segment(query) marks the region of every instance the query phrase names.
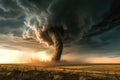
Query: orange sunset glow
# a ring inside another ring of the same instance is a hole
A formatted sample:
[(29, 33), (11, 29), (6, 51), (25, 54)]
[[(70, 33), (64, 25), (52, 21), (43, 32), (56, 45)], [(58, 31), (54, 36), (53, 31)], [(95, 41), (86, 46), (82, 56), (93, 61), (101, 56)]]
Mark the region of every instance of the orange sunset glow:
[(1, 64), (6, 63), (4, 64), (11, 63), (28, 63), (32, 60), (36, 60), (44, 62), (52, 60), (51, 59), (50, 55), (48, 55), (45, 51), (33, 53), (33, 52), (26, 55), (25, 53), (17, 50), (12, 50), (4, 49), (0, 49), (0, 62)]
[[(42, 62), (50, 61), (52, 56), (51, 55), (46, 53), (45, 51), (37, 52), (36, 53), (32, 52), (28, 54), (24, 54), (26, 53), (18, 50), (3, 49), (0, 49), (0, 62), (1, 64), (6, 63), (4, 64), (11, 63), (31, 63), (35, 61), (33, 60), (37, 61), (35, 60)], [(88, 58), (84, 60), (85, 62), (90, 63), (119, 63), (120, 61), (120, 57), (115, 57), (111, 58), (107, 57), (90, 57), (92, 58)], [(67, 55), (69, 56), (66, 55), (63, 55), (63, 59), (69, 61), (74, 61), (79, 58), (78, 57), (76, 54), (76, 56), (72, 55), (73, 56), (70, 60), (69, 57), (71, 56)]]

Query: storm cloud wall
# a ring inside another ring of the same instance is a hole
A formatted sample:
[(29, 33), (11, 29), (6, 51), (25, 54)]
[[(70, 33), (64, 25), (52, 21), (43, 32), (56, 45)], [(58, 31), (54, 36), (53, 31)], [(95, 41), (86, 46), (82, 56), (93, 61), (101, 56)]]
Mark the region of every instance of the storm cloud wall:
[[(71, 41), (73, 42), (82, 40), (84, 38), (93, 36), (97, 34), (99, 35), (107, 30), (112, 29), (111, 26), (109, 27), (108, 23), (111, 23), (116, 24), (116, 19), (118, 20), (120, 19), (115, 18), (119, 11), (116, 9), (119, 9), (119, 7), (117, 4), (114, 8), (113, 6), (116, 4), (117, 0), (91, 0), (93, 1), (87, 0), (10, 0), (0, 0), (0, 26), (5, 26), (0, 28), (0, 33), (6, 34), (11, 33), (15, 35), (15, 36), (19, 36), (23, 35), (23, 38), (27, 40), (32, 38), (39, 42), (39, 43), (43, 43), (47, 45), (48, 46), (52, 45), (56, 47), (55, 49), (55, 53), (63, 54), (62, 53), (63, 43), (66, 42)], [(58, 59), (53, 58), (53, 60), (59, 60), (60, 56), (62, 55), (54, 55), (59, 57)], [(60, 31), (60, 29), (63, 29), (63, 31)], [(47, 35), (50, 33), (52, 35)], [(69, 41), (64, 41), (65, 39)]]

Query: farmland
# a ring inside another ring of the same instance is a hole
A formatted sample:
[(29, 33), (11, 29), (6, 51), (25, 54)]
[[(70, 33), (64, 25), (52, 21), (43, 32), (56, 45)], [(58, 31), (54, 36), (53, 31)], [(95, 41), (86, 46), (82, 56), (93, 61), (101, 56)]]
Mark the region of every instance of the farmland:
[(0, 64), (0, 80), (120, 80), (120, 65), (118, 64), (89, 64), (73, 65), (57, 65), (47, 66), (43, 66), (35, 64)]

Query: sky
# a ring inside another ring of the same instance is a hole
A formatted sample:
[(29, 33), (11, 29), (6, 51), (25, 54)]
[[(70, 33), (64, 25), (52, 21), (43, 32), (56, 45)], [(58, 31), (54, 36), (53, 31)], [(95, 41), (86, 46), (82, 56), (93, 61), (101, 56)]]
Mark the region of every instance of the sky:
[(41, 34), (43, 30), (44, 31), (48, 29), (52, 26), (55, 28), (58, 27), (56, 30), (57, 31), (61, 30), (58, 28), (62, 28), (65, 30), (60, 33), (65, 35), (61, 35), (62, 39), (63, 37), (63, 50), (61, 58), (62, 61), (74, 62), (85, 63), (120, 63), (120, 35), (119, 37), (120, 31), (120, 23), (119, 25), (120, 13), (119, 9), (120, 7), (120, 1), (118, 0), (64, 0), (0, 0), (0, 63), (32, 63), (42, 61), (49, 61), (51, 58), (53, 54), (53, 47), (50, 42), (45, 36), (46, 35)]

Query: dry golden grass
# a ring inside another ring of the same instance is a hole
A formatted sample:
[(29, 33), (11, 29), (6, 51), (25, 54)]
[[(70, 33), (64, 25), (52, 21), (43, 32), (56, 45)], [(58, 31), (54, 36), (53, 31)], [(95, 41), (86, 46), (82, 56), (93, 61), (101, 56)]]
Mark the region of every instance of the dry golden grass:
[(65, 65), (61, 66), (63, 65), (56, 66), (58, 65), (43, 66), (35, 64), (1, 64), (0, 67), (0, 80), (120, 80), (120, 66), (119, 64), (115, 65), (106, 65), (100, 64), (102, 65), (98, 64), (100, 65), (92, 64), (76, 65)]

